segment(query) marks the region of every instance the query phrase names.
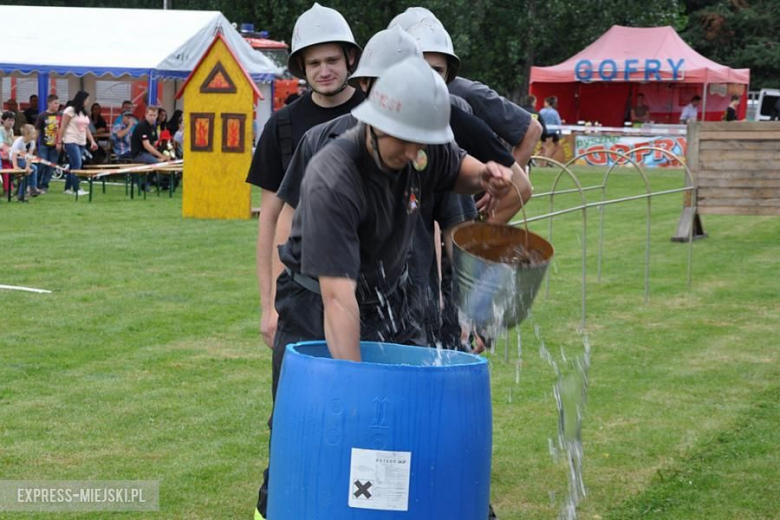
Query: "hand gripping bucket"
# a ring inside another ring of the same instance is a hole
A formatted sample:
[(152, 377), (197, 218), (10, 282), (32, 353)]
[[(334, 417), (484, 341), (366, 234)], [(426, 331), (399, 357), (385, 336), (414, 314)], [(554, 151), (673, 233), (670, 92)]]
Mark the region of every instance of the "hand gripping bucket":
[[(516, 227), (480, 222), (470, 222), (459, 225), (453, 232), (453, 263), (456, 280), (459, 308), (477, 327), (511, 327), (520, 323), (526, 318), (546, 272), (554, 252), (552, 245), (537, 234)], [(527, 262), (529, 254), (533, 261)]]

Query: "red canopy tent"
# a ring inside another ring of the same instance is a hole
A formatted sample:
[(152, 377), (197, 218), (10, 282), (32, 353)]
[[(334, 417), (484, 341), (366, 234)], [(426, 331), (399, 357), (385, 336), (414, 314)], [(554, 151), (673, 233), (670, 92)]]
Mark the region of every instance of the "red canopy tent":
[(703, 97), (698, 114), (706, 113), (706, 120), (720, 120), (733, 94), (740, 95), (739, 117), (744, 118), (749, 80), (749, 69), (732, 69), (704, 57), (689, 47), (671, 27), (633, 28), (614, 25), (597, 40), (575, 56), (557, 65), (546, 67), (531, 67), (530, 90), (537, 98), (538, 107), (547, 96), (558, 96), (558, 110), (563, 120), (570, 124), (580, 121), (596, 121), (606, 126), (621, 126), (640, 92), (644, 94), (645, 102), (650, 108), (651, 120), (658, 123), (678, 123), (681, 110), (696, 95)]

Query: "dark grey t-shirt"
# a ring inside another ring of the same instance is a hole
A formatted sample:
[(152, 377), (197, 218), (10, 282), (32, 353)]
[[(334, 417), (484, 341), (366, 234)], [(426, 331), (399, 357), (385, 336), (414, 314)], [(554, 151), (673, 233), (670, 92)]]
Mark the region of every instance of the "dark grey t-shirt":
[(494, 132), (512, 147), (519, 143), (527, 131), (531, 120), (531, 115), (518, 106), (497, 93), (484, 84), (461, 77), (457, 77), (447, 85), (450, 93), (464, 98), (473, 109), (473, 114), (487, 123)]
[(314, 155), (332, 141), (357, 125), (358, 121), (350, 114), (345, 114), (330, 121), (317, 125), (306, 132), (297, 147), (277, 192), (277, 197), (294, 208), (297, 208), (300, 196), (300, 189), (307, 166)]
[(360, 124), (320, 150), (310, 161), (302, 184), (300, 202), (294, 215), (290, 239), (279, 251), (283, 263), (293, 271), (313, 277), (327, 276), (349, 278), (358, 282), (358, 295), (372, 295), (393, 288), (402, 275), (413, 244), (414, 229), (420, 216), (420, 204), (442, 191), (452, 191), (465, 153), (454, 144), (427, 146), (427, 167), (419, 173), (410, 164), (400, 171), (389, 173), (381, 171), (366, 150), (364, 125)]

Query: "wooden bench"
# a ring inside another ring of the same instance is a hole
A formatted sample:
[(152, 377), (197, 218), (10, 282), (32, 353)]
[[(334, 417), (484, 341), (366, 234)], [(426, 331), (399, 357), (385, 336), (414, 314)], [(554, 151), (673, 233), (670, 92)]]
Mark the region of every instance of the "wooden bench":
[[(0, 175), (7, 175), (9, 179), (15, 180), (20, 178), (25, 179), (28, 175), (27, 169), (16, 169), (10, 168), (8, 169), (0, 169)], [(3, 188), (7, 189), (8, 195), (7, 200), (11, 203), (13, 189), (11, 185), (13, 183), (8, 181), (8, 187), (4, 184)], [(23, 193), (21, 200), (24, 201), (24, 190)]]

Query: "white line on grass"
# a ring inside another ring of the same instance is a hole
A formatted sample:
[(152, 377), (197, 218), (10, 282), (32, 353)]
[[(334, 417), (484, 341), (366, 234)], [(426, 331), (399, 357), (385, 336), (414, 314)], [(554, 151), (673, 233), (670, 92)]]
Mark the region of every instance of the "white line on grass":
[(27, 287), (15, 286), (4, 285), (0, 285), (0, 290), (4, 289), (7, 290), (14, 290), (44, 294), (51, 294), (52, 291), (41, 289)]

